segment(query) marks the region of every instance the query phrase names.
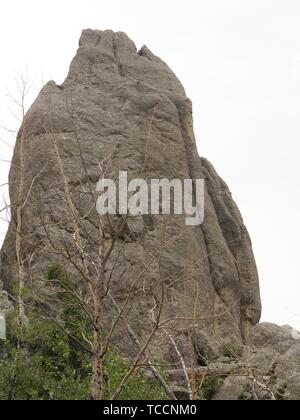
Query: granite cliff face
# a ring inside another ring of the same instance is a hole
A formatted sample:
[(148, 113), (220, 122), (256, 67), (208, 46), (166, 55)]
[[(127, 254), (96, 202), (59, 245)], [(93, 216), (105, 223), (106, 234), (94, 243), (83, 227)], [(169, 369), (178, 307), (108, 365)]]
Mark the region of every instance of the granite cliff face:
[[(244, 343), (250, 328), (259, 322), (261, 310), (258, 276), (249, 236), (239, 211), (227, 186), (208, 161), (198, 155), (193, 130), (192, 105), (179, 81), (167, 65), (144, 46), (139, 52), (132, 41), (122, 32), (85, 30), (82, 34), (78, 51), (71, 64), (68, 76), (62, 86), (51, 81), (43, 88), (28, 113), (19, 132), (10, 173), (10, 195), (12, 206), (12, 221), (1, 254), (1, 279), (4, 290), (11, 290), (18, 281), (18, 269), (16, 261), (16, 230), (19, 202), (25, 203), (21, 212), (21, 255), (25, 272), (25, 282), (37, 283), (42, 292), (42, 274), (50, 263), (60, 258), (54, 253), (49, 253), (49, 230), (53, 242), (68, 244), (72, 249), (74, 233), (68, 223), (68, 212), (61, 185), (66, 181), (73, 201), (82, 217), (82, 240), (93, 254), (92, 243), (97, 238), (95, 202), (86, 192), (90, 187), (94, 192), (99, 176), (99, 162), (109, 160), (114, 171), (127, 170), (132, 178), (137, 176), (143, 167), (147, 179), (160, 178), (204, 178), (206, 187), (205, 196), (205, 220), (203, 226), (185, 227), (183, 216), (170, 215), (164, 222), (162, 217), (153, 215), (131, 218), (128, 222), (130, 234), (117, 237), (113, 256), (121, 250), (121, 267), (115, 270), (111, 280), (112, 293), (121, 303), (128, 291), (131, 280), (144, 270), (141, 280), (136, 286), (127, 317), (137, 334), (142, 337), (152, 324), (153, 296), (159, 295), (161, 277), (155, 265), (145, 269), (152, 252), (159, 249), (163, 230), (169, 241), (160, 258), (162, 275), (167, 289), (162, 318), (177, 318), (175, 336), (187, 337), (191, 318), (196, 319), (195, 336), (205, 337), (215, 346), (226, 340)], [(67, 179), (62, 180), (54, 144), (58, 149)], [(114, 316), (111, 303), (107, 301), (107, 316)], [(23, 180), (20, 195), (18, 187), (21, 176)], [(23, 173), (19, 170), (23, 160)], [(169, 353), (167, 346), (162, 352)]]

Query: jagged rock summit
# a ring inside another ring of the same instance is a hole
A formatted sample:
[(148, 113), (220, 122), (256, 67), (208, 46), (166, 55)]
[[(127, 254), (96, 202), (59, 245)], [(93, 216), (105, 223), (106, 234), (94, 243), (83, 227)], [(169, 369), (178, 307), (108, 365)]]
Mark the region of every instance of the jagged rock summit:
[[(28, 112), (19, 133), (9, 178), (12, 219), (1, 254), (1, 280), (6, 290), (11, 290), (19, 277), (16, 259), (16, 229), (20, 179), (23, 175), (20, 198), (27, 203), (22, 207), (21, 254), (26, 273), (41, 272), (56, 255), (49, 256), (46, 251), (49, 241), (43, 224), (51, 225), (51, 232), (56, 239), (72, 241), (72, 232), (65, 221), (64, 200), (58, 187), (62, 181), (54, 145), (58, 147), (71, 195), (85, 217), (87, 243), (98, 233), (92, 222), (96, 212), (90, 199), (84, 200), (81, 192), (86, 188), (95, 189), (99, 176), (99, 162), (109, 158), (113, 162), (114, 170), (127, 170), (133, 178), (146, 165), (148, 179), (204, 178), (206, 186), (205, 199), (205, 220), (203, 226), (185, 227), (181, 216), (167, 216), (165, 231), (168, 237), (179, 238), (169, 244), (162, 257), (162, 268), (167, 286), (165, 316), (179, 317), (178, 334), (185, 334), (193, 311), (198, 311), (197, 329), (204, 332), (216, 342), (231, 338), (243, 343), (250, 327), (259, 322), (261, 310), (258, 276), (249, 236), (239, 211), (227, 186), (207, 160), (199, 157), (194, 137), (191, 101), (186, 96), (183, 86), (167, 65), (145, 46), (139, 51), (125, 33), (110, 31), (84, 30), (80, 39), (79, 48), (71, 64), (67, 78), (61, 86), (51, 81), (44, 87)], [(148, 253), (159, 246), (162, 231), (161, 216), (149, 216), (132, 220), (133, 230), (141, 240), (117, 238), (118, 245), (124, 247), (123, 264), (132, 271), (128, 278), (124, 275), (122, 282), (112, 279), (112, 287), (116, 296), (126, 295), (130, 278), (143, 270), (148, 258)], [(133, 324), (141, 336), (151, 322), (148, 318), (159, 283), (157, 270), (153, 268), (145, 273), (141, 282), (136, 289), (131, 314)], [(23, 174), (19, 171), (21, 160), (23, 161)]]

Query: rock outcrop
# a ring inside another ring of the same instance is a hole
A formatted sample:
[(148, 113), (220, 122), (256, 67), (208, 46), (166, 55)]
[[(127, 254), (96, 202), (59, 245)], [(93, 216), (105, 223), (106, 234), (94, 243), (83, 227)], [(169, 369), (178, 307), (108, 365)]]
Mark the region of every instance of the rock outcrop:
[[(204, 367), (196, 367), (196, 374), (201, 378), (206, 378), (203, 382), (202, 395), (205, 399), (218, 400), (299, 400), (300, 396), (300, 333), (288, 326), (279, 326), (267, 323), (262, 323), (252, 328), (246, 345), (239, 346), (232, 343), (225, 344), (220, 348), (218, 358)], [(180, 399), (188, 394), (184, 372), (181, 368), (167, 371), (174, 390), (180, 390)], [(191, 375), (192, 371), (187, 371)]]
[[(60, 257), (49, 251), (49, 231), (53, 242), (72, 245), (74, 234), (67, 218), (68, 211), (62, 185), (66, 180), (73, 201), (83, 217), (86, 234), (81, 237), (86, 247), (91, 246), (98, 233), (94, 222), (97, 217), (95, 204), (87, 192), (91, 188), (94, 192), (99, 178), (99, 162), (109, 161), (116, 174), (119, 170), (127, 170), (133, 179), (142, 169), (147, 179), (205, 178), (205, 220), (201, 226), (187, 227), (184, 223), (184, 216), (170, 215), (164, 219), (158, 215), (130, 218), (128, 225), (133, 234), (116, 238), (116, 250), (113, 256), (121, 250), (121, 266), (114, 273), (111, 280), (113, 295), (121, 302), (126, 296), (132, 280), (144, 270), (144, 274), (134, 290), (127, 316), (130, 324), (141, 338), (152, 326), (151, 312), (159, 295), (162, 275), (166, 290), (163, 318), (176, 318), (176, 335), (187, 340), (190, 321), (194, 316), (196, 336), (207, 336), (211, 342), (204, 345), (208, 354), (215, 354), (213, 349), (225, 340), (243, 344), (251, 328), (259, 322), (261, 311), (258, 276), (249, 236), (239, 211), (227, 186), (209, 162), (198, 155), (193, 130), (192, 105), (179, 81), (167, 65), (144, 46), (139, 52), (132, 41), (122, 32), (85, 30), (82, 34), (79, 49), (71, 64), (68, 76), (62, 86), (51, 81), (44, 87), (28, 112), (18, 135), (9, 179), (12, 208), (12, 221), (1, 252), (1, 279), (5, 290), (11, 290), (18, 281), (19, 274), (16, 259), (16, 232), (18, 203), (22, 202), (21, 253), (27, 281), (42, 289), (42, 277), (51, 261), (55, 262)], [(145, 271), (151, 253), (160, 248), (163, 231), (168, 243), (161, 256), (161, 275), (155, 264)], [(112, 305), (107, 301), (108, 318), (114, 316)], [(66, 178), (62, 180), (60, 164), (64, 167)], [(57, 161), (56, 145), (62, 162)], [(19, 197), (20, 176), (23, 180)], [(162, 352), (172, 353), (167, 346)], [(200, 354), (203, 341), (199, 339)]]

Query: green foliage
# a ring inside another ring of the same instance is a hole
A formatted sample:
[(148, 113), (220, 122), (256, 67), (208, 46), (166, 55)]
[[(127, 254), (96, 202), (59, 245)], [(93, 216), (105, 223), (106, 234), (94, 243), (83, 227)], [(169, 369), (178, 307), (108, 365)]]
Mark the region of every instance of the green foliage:
[(284, 400), (285, 398), (285, 394), (288, 386), (288, 382), (282, 382), (278, 387), (275, 393), (275, 396), (276, 400)]
[[(144, 370), (138, 370), (131, 378), (124, 389), (119, 398), (121, 400), (130, 400), (134, 399), (141, 400), (166, 400), (167, 396), (156, 381), (145, 376)], [(124, 359), (114, 352), (110, 352), (106, 362), (106, 367), (110, 381), (111, 389), (116, 390), (122, 379), (131, 367), (130, 362)]]
[(45, 275), (45, 279), (49, 281), (54, 280), (59, 280), (64, 278), (65, 274), (60, 264), (54, 263), (48, 268), (48, 269)]
[(233, 359), (237, 359), (241, 357), (243, 352), (242, 346), (236, 343), (232, 343), (227, 342), (223, 343), (220, 350), (223, 356), (228, 357)]
[(199, 397), (200, 400), (212, 400), (213, 397), (217, 394), (221, 387), (223, 383), (223, 379), (216, 377), (207, 377), (204, 381), (200, 390)]
[(0, 399), (33, 400), (39, 400), (90, 399), (90, 363), (88, 355), (67, 336), (56, 323), (48, 320), (37, 314), (30, 314), (28, 325), (21, 331), (17, 328), (16, 314), (12, 313), (8, 318), (7, 328), (8, 334), (7, 341), (2, 343), (0, 349)]
[[(52, 265), (45, 276), (47, 281), (60, 286), (58, 297), (62, 305), (59, 317), (59, 324), (51, 319), (40, 309), (31, 309), (27, 315), (28, 323), (20, 330), (17, 320), (17, 311), (11, 313), (7, 318), (7, 341), (0, 341), (0, 400), (91, 400), (91, 354), (82, 347), (88, 347), (88, 343), (83, 338), (82, 331), (87, 339), (91, 341), (92, 335), (91, 322), (78, 300), (64, 289), (64, 283), (68, 283), (68, 287), (79, 284), (75, 278), (69, 279), (58, 265)], [(167, 399), (157, 382), (146, 377), (143, 371), (139, 370), (131, 378), (119, 398), (124, 400)], [(108, 379), (107, 384), (108, 390), (112, 393), (118, 386), (130, 367), (130, 362), (121, 357), (117, 352), (110, 349), (105, 361), (105, 368)]]

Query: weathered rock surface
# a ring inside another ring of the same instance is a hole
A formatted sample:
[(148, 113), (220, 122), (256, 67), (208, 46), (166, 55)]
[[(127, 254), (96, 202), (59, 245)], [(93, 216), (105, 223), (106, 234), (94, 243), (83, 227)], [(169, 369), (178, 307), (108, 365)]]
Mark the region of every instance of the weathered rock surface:
[[(239, 348), (235, 345), (231, 345), (231, 356), (228, 357), (230, 345), (220, 348), (218, 360), (212, 363), (208, 363), (206, 367), (197, 367), (195, 374), (199, 381), (204, 378), (202, 391), (203, 395), (209, 395), (211, 400), (300, 400), (300, 333), (287, 326), (280, 327), (273, 324), (263, 323), (253, 328), (248, 338), (248, 346), (243, 345)], [(168, 371), (169, 379), (173, 384), (174, 388), (186, 386), (186, 379), (182, 369)], [(192, 370), (188, 369), (188, 374), (192, 377)], [(222, 355), (226, 350), (226, 356)]]
[[(273, 324), (264, 323), (256, 326), (252, 331), (249, 338), (249, 342), (257, 349), (257, 353), (260, 355), (261, 361), (259, 365), (262, 370), (268, 367), (267, 361), (272, 362), (274, 378), (276, 378), (276, 382), (284, 399), (289, 400), (296, 400), (300, 399), (300, 333), (289, 326), (284, 326), (280, 327)], [(265, 356), (265, 361), (261, 360)]]
[[(164, 222), (161, 216), (150, 215), (130, 218), (123, 235), (117, 238), (112, 257), (120, 255), (121, 266), (115, 270), (111, 279), (111, 293), (119, 304), (124, 301), (132, 281), (144, 271), (134, 289), (126, 315), (128, 323), (141, 340), (153, 326), (153, 312), (160, 293), (162, 276), (167, 291), (161, 319), (175, 318), (171, 329), (176, 348), (161, 336), (155, 341), (160, 355), (169, 359), (178, 367), (178, 351), (182, 355), (189, 370), (191, 342), (197, 359), (197, 375), (215, 379), (204, 383), (204, 395), (216, 400), (261, 399), (300, 399), (300, 335), (289, 327), (281, 327), (271, 324), (257, 324), (260, 318), (260, 302), (258, 277), (249, 237), (241, 216), (227, 186), (208, 161), (198, 156), (193, 132), (192, 105), (179, 81), (166, 64), (145, 47), (138, 51), (132, 41), (123, 33), (87, 30), (82, 33), (79, 48), (65, 81), (60, 87), (53, 81), (46, 85), (27, 114), (19, 133), (10, 174), (10, 195), (12, 206), (12, 220), (1, 254), (0, 281), (0, 312), (6, 313), (11, 306), (6, 293), (18, 284), (19, 274), (16, 252), (17, 205), (22, 202), (21, 255), (26, 274), (25, 280), (43, 295), (43, 277), (50, 263), (59, 261), (61, 255), (49, 252), (49, 243), (64, 244), (74, 250), (74, 233), (69, 221), (70, 214), (63, 191), (61, 173), (54, 146), (57, 145), (72, 199), (81, 215), (81, 239), (92, 257), (94, 252), (93, 243), (97, 243), (95, 200), (88, 193), (91, 188), (94, 192), (99, 178), (99, 162), (109, 162), (115, 172), (126, 169), (132, 179), (143, 171), (145, 179), (160, 178), (204, 178), (206, 182), (204, 224), (196, 227), (185, 227), (184, 216), (169, 215)], [(183, 369), (174, 369), (169, 373), (174, 391), (179, 398), (187, 398), (189, 393)], [(149, 256), (160, 248), (163, 231), (169, 242), (161, 256), (161, 274), (156, 264), (149, 264)], [(130, 354), (130, 341), (123, 330), (118, 337), (120, 347)], [(116, 315), (109, 297), (106, 304), (108, 322)], [(23, 183), (19, 199), (21, 150), (23, 157)]]
[(251, 344), (258, 349), (263, 348), (269, 348), (275, 350), (280, 354), (284, 354), (295, 342), (294, 334), (292, 328), (288, 326), (279, 326), (274, 324), (268, 323), (261, 323), (251, 329), (248, 339)]
[[(249, 236), (239, 211), (227, 186), (207, 160), (198, 156), (193, 130), (192, 105), (179, 81), (166, 64), (145, 46), (139, 52), (132, 41), (122, 32), (84, 30), (82, 34), (79, 49), (71, 64), (68, 76), (62, 86), (50, 81), (43, 89), (27, 114), (19, 133), (10, 174), (10, 195), (12, 206), (12, 221), (1, 254), (1, 279), (6, 290), (10, 290), (19, 279), (16, 261), (16, 220), (20, 174), (20, 150), (22, 146), (24, 160), (21, 200), (27, 202), (22, 211), (22, 259), (25, 263), (28, 280), (41, 284), (42, 274), (57, 257), (46, 252), (50, 240), (45, 231), (46, 224), (49, 228), (53, 242), (72, 244), (73, 233), (68, 223), (66, 205), (61, 186), (62, 182), (53, 139), (58, 147), (72, 197), (84, 218), (85, 235), (82, 239), (89, 247), (98, 233), (93, 223), (96, 217), (95, 203), (84, 194), (91, 187), (94, 191), (99, 177), (99, 162), (109, 158), (116, 174), (119, 170), (128, 170), (131, 179), (135, 177), (146, 167), (147, 179), (160, 178), (204, 178), (206, 182), (205, 203), (205, 220), (203, 226), (185, 227), (184, 216), (168, 216), (164, 225), (162, 217), (151, 215), (130, 220), (134, 235), (117, 238), (117, 248), (122, 249), (122, 267), (115, 271), (111, 284), (113, 294), (122, 303), (132, 279), (143, 271), (151, 253), (160, 248), (163, 229), (170, 241), (161, 258), (162, 271), (167, 293), (162, 318), (177, 317), (176, 328), (179, 344), (187, 338), (191, 318), (196, 316), (195, 331), (210, 338), (212, 345), (206, 344), (203, 357), (215, 356), (213, 349), (225, 339), (240, 343), (244, 341), (251, 327), (259, 322), (261, 310), (258, 277)], [(156, 266), (152, 264), (134, 290), (134, 297), (127, 315), (130, 323), (139, 336), (143, 337), (153, 324), (152, 316), (153, 296), (160, 296), (160, 276)], [(107, 314), (114, 316), (112, 305), (107, 301)], [(164, 353), (170, 353), (170, 346), (162, 347)]]
[(12, 308), (12, 304), (9, 300), (6, 292), (4, 291), (0, 291), (0, 314), (4, 315)]

